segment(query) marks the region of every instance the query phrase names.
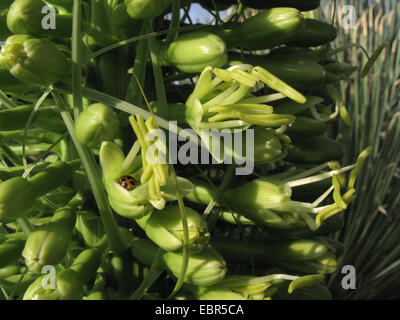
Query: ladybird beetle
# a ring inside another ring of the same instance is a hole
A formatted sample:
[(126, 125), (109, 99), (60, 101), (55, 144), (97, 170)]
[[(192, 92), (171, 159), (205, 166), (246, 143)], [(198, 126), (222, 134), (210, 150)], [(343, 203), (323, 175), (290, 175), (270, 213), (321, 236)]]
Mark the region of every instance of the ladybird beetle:
[(118, 179), (117, 183), (120, 185), (125, 189), (129, 191), (131, 191), (135, 188), (137, 184), (136, 180), (132, 177), (127, 175), (128, 176), (123, 176)]

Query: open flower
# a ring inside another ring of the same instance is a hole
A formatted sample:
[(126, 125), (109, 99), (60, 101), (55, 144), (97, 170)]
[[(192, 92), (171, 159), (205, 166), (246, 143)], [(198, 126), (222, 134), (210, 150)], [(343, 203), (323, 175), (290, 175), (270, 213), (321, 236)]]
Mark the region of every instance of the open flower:
[[(244, 130), (254, 125), (266, 127), (279, 127), (294, 124), (295, 116), (288, 114), (275, 114), (273, 107), (264, 103), (287, 97), (299, 103), (305, 103), (306, 99), (303, 95), (260, 66), (255, 67), (245, 64), (239, 64), (226, 69), (206, 67), (201, 74), (193, 92), (186, 101), (186, 121), (199, 135), (206, 146), (217, 160), (222, 162), (221, 157), (215, 154), (212, 149), (212, 130), (222, 130), (226, 129), (233, 130)], [(260, 97), (253, 96), (251, 92), (260, 81), (279, 93)]]
[[(107, 192), (109, 201), (112, 208), (119, 214), (125, 217), (134, 219), (143, 217), (151, 212), (154, 208), (160, 210), (164, 208), (167, 201), (176, 200), (176, 189), (173, 181), (168, 174), (168, 164), (156, 161), (158, 159), (148, 159), (147, 155), (150, 147), (154, 145), (145, 139), (150, 129), (154, 129), (154, 123), (151, 118), (144, 122), (142, 118), (138, 116), (135, 120), (132, 116), (130, 120), (138, 139), (135, 143), (126, 158), (120, 147), (115, 143), (106, 141), (102, 143), (99, 154), (105, 188)], [(191, 183), (184, 178), (178, 177), (178, 185), (180, 194), (185, 195), (192, 191), (193, 187)], [(136, 155), (141, 151), (141, 156)]]
[[(236, 188), (225, 191), (224, 197), (234, 208), (239, 210), (243, 215), (252, 220), (264, 224), (282, 228), (289, 228), (302, 223), (306, 223), (311, 230), (317, 230), (321, 225), (323, 221), (346, 209), (348, 205), (355, 197), (355, 184), (356, 178), (372, 148), (366, 148), (359, 156), (356, 164), (343, 168), (336, 162), (330, 162), (304, 172), (299, 173), (294, 176), (288, 176), (287, 174), (271, 176), (267, 178), (259, 178), (246, 183)], [(292, 188), (324, 180), (332, 178), (332, 183), (331, 187), (312, 203), (296, 201), (292, 200)], [(317, 206), (332, 193), (333, 203), (326, 206)], [(334, 170), (312, 176), (311, 174), (321, 171), (327, 166)], [(347, 179), (344, 172), (351, 170), (346, 184)], [(347, 189), (343, 194), (341, 189)]]

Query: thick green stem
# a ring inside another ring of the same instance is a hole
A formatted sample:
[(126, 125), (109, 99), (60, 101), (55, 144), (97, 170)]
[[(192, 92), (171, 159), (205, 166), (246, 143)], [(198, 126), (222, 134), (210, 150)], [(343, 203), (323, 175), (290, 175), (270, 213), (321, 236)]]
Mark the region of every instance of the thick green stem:
[(128, 246), (122, 239), (119, 229), (107, 200), (106, 193), (98, 170), (93, 156), (88, 149), (82, 146), (74, 137), (74, 122), (61, 96), (57, 93), (53, 93), (56, 103), (60, 108), (60, 112), (62, 117), (69, 132), (87, 175), (90, 184), (98, 207), (110, 247), (113, 251), (122, 252), (126, 250)]
[(82, 109), (82, 89), (81, 85), (82, 81), (81, 76), (82, 69), (81, 62), (82, 64), (81, 49), (82, 40), (81, 23), (81, 0), (74, 0), (73, 13), (72, 43), (72, 81), (73, 95), (74, 111), (74, 115), (75, 121)]

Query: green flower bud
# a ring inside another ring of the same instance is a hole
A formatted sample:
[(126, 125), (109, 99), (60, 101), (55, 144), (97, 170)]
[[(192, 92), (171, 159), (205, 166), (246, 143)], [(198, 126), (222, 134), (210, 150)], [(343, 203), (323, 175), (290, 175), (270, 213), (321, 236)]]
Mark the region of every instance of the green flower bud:
[(47, 11), (43, 12), (42, 11), (45, 6), (48, 6), (47, 3), (41, 0), (16, 0), (10, 5), (7, 17), (7, 27), (15, 34), (22, 34), (40, 36), (53, 36), (69, 38), (72, 32), (72, 15), (63, 15), (57, 14), (55, 18), (55, 28), (44, 28), (43, 24)]
[(80, 114), (75, 125), (75, 137), (80, 143), (91, 148), (99, 148), (102, 141), (109, 141), (113, 140), (117, 137), (119, 130), (119, 122), (118, 115), (109, 107), (101, 103), (97, 103), (91, 105)]
[(26, 35), (13, 35), (8, 38), (0, 54), (0, 64), (5, 68), (9, 70), (12, 75), (20, 81), (26, 84), (36, 86), (46, 86), (61, 81), (68, 72), (69, 66), (66, 59), (60, 52), (53, 43), (45, 39), (39, 39)]
[(277, 8), (273, 8), (269, 10), (265, 10), (247, 19), (242, 23), (235, 26), (232, 30), (226, 29), (225, 34), (230, 47), (242, 46), (247, 49), (257, 50), (258, 49), (268, 49), (285, 43), (294, 38), (297, 34), (303, 30), (305, 24), (304, 17), (300, 11), (294, 8), (281, 7)]
[(35, 203), (36, 197), (30, 183), (21, 177), (15, 177), (0, 183), (0, 223), (7, 223), (12, 222), (21, 217), (25, 215), (31, 211)]
[(337, 269), (338, 264), (337, 260), (335, 256), (332, 252), (328, 251), (326, 253), (314, 259), (302, 261), (294, 261), (296, 262), (288, 261), (282, 261), (276, 262), (276, 265), (280, 267), (297, 273), (312, 274), (329, 274), (334, 273)]
[(287, 152), (287, 147), (290, 142), (290, 138), (282, 134), (277, 133), (273, 130), (260, 127), (256, 126), (254, 129), (254, 162), (257, 164), (263, 164), (280, 160), (286, 156)]
[[(220, 282), (224, 277), (227, 271), (226, 265), (225, 261), (218, 251), (210, 247), (206, 247), (201, 253), (190, 254), (189, 259), (187, 272), (184, 281), (186, 283), (206, 287)], [(183, 253), (168, 252), (163, 255), (163, 260), (168, 269), (171, 271), (174, 276), (178, 278), (181, 270), (182, 258)]]
[(87, 249), (82, 251), (76, 258), (70, 269), (75, 271), (78, 275), (82, 283), (85, 284), (94, 276), (100, 264), (101, 255), (101, 251), (95, 248), (90, 248), (92, 249)]
[(143, 19), (145, 18), (156, 17), (162, 14), (171, 4), (171, 0), (125, 0), (125, 4), (127, 8), (127, 11), (130, 17), (134, 19)]
[[(184, 236), (183, 231), (183, 226), (181, 218), (180, 210), (178, 206), (168, 206), (162, 210), (153, 212), (147, 220), (144, 226), (147, 236), (161, 248), (167, 251), (172, 251), (181, 250), (183, 247), (183, 240)], [(210, 235), (207, 228), (207, 224), (199, 214), (191, 208), (185, 207), (185, 213), (188, 225), (189, 237), (190, 252), (201, 252), (210, 239)]]
[(227, 190), (224, 194), (225, 199), (229, 199), (229, 202), (236, 208), (247, 212), (259, 209), (277, 209), (283, 206), (290, 201), (291, 194), (291, 190), (285, 183), (278, 181), (264, 179), (260, 178), (243, 184), (237, 188), (231, 190)]
[(81, 300), (83, 296), (83, 286), (79, 278), (78, 273), (72, 270), (67, 269), (57, 272), (56, 283), (56, 288), (54, 289), (51, 288), (47, 289), (43, 288), (43, 278), (47, 276), (44, 275), (36, 279), (29, 287), (25, 293), (23, 300)]
[(169, 45), (167, 52), (167, 58), (168, 62), (176, 67), (183, 72), (192, 73), (202, 72), (204, 68), (208, 66), (215, 67), (223, 67), (227, 62), (226, 44), (221, 38), (214, 34), (200, 31), (182, 35)]
[(69, 248), (72, 233), (75, 223), (75, 214), (71, 208), (65, 207), (57, 210), (54, 215), (51, 222), (41, 226), (30, 234), (26, 242), (22, 255), (25, 259), (25, 263), (32, 272), (40, 273), (43, 266), (46, 265), (55, 265), (61, 262), (65, 256)]

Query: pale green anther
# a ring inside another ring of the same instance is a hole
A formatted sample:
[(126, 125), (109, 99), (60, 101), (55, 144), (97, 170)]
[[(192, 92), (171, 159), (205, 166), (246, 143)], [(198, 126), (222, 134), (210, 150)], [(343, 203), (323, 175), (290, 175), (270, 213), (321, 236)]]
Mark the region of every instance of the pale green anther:
[(238, 68), (235, 68), (231, 71), (232, 75), (232, 79), (242, 84), (250, 87), (254, 87), (255, 86), (258, 79), (252, 75)]
[(251, 88), (255, 86), (258, 79), (247, 72), (244, 71), (238, 68), (234, 68), (226, 69), (228, 70), (218, 68), (214, 68), (213, 71), (214, 74), (223, 81), (228, 82), (230, 82), (234, 80), (241, 84), (245, 85)]
[(255, 115), (243, 113), (240, 113), (239, 118), (245, 121), (256, 125), (274, 127), (279, 127), (283, 125), (289, 125), (294, 123), (295, 119), (295, 117), (291, 115), (285, 115), (269, 114), (265, 115), (261, 118), (259, 115), (255, 114)]
[(268, 71), (261, 67), (258, 66), (253, 68), (252, 74), (265, 84), (275, 90), (285, 95), (289, 98), (299, 103), (305, 103), (307, 100), (302, 94), (281, 80)]
[(223, 81), (227, 82), (231, 82), (232, 80), (232, 73), (229, 71), (224, 69), (218, 68), (213, 68), (212, 71), (214, 74), (215, 75)]
[(141, 148), (143, 173), (140, 178), (141, 184), (148, 183), (149, 190), (148, 190), (152, 205), (158, 209), (162, 209), (165, 204), (163, 197), (163, 192), (160, 188), (165, 186), (167, 182), (168, 170), (168, 165), (162, 162), (162, 159), (155, 157), (159, 157), (161, 152), (166, 156), (167, 152), (165, 144), (161, 141), (154, 142), (154, 146), (157, 143), (156, 153), (153, 159), (149, 159), (148, 149), (153, 145), (147, 139), (148, 134), (153, 130), (155, 130), (155, 122), (153, 117), (149, 118), (145, 122), (142, 117), (138, 115), (135, 120), (134, 116), (129, 117), (130, 123), (136, 135)]
[[(317, 225), (320, 226), (324, 220), (325, 220), (344, 210), (344, 209), (337, 204), (338, 203), (334, 203), (328, 206), (318, 213), (315, 219)], [(348, 204), (353, 200), (355, 199), (355, 189), (350, 189), (342, 196), (344, 203)]]
[(332, 183), (334, 187), (333, 193), (333, 197), (334, 201), (339, 207), (343, 209), (343, 210), (347, 208), (347, 204), (343, 199), (341, 193), (341, 185), (339, 180), (337, 176), (333, 176), (332, 179)]
[(368, 157), (372, 150), (372, 147), (368, 147), (362, 151), (358, 157), (356, 164), (356, 165), (350, 173), (349, 179), (348, 182), (348, 188), (350, 189), (354, 188), (356, 180), (357, 177), (362, 168), (363, 165), (367, 157)]
[[(340, 185), (343, 189), (346, 185), (347, 179), (346, 180), (346, 175), (343, 173), (339, 174), (337, 176), (338, 180), (339, 178)], [(327, 162), (330, 169), (335, 170), (340, 170), (341, 168), (340, 164), (336, 161)]]
[[(182, 250), (184, 237), (183, 228), (179, 207), (177, 206), (168, 206), (162, 210), (153, 212), (142, 225), (148, 237), (161, 248), (167, 251), (173, 251)], [(205, 246), (209, 242), (210, 237), (205, 220), (195, 211), (191, 208), (185, 207), (185, 215), (187, 220), (188, 226), (190, 252), (201, 252)]]
[[(295, 118), (291, 115), (282, 115), (271, 114), (273, 111), (271, 107), (260, 103), (242, 103), (241, 100), (246, 101), (250, 95), (250, 91), (256, 84), (258, 80), (271, 84), (275, 90), (279, 87), (284, 89), (285, 95), (303, 103), (306, 101), (305, 97), (260, 67), (255, 67), (243, 65), (236, 65), (226, 70), (217, 68), (207, 68), (203, 71), (197, 84), (192, 94), (186, 102), (186, 117), (190, 126), (197, 131), (201, 129), (214, 129), (235, 128), (245, 130), (251, 125), (272, 126), (280, 126), (292, 124)], [(205, 135), (206, 141), (209, 137)]]
[(320, 212), (318, 214), (315, 219), (317, 225), (320, 226), (321, 226), (322, 222), (327, 219), (340, 212), (344, 210), (335, 203), (330, 205), (329, 206)]
[(259, 110), (264, 112), (273, 113), (274, 110), (272, 106), (270, 106), (262, 104), (252, 104), (248, 103), (246, 104), (242, 103), (240, 104), (220, 105), (213, 106), (208, 109), (208, 112), (213, 113), (224, 112), (235, 109), (235, 110), (239, 111), (241, 110), (245, 112), (247, 110)]
[(346, 125), (350, 126), (352, 125), (352, 121), (349, 115), (344, 101), (343, 100), (342, 96), (338, 93), (336, 89), (332, 84), (328, 84), (326, 87), (328, 93), (331, 98), (339, 108), (339, 113)]
[(290, 282), (288, 289), (288, 293), (291, 294), (295, 290), (316, 285), (324, 280), (324, 275), (322, 274), (315, 274), (311, 275), (308, 275), (300, 277)]

